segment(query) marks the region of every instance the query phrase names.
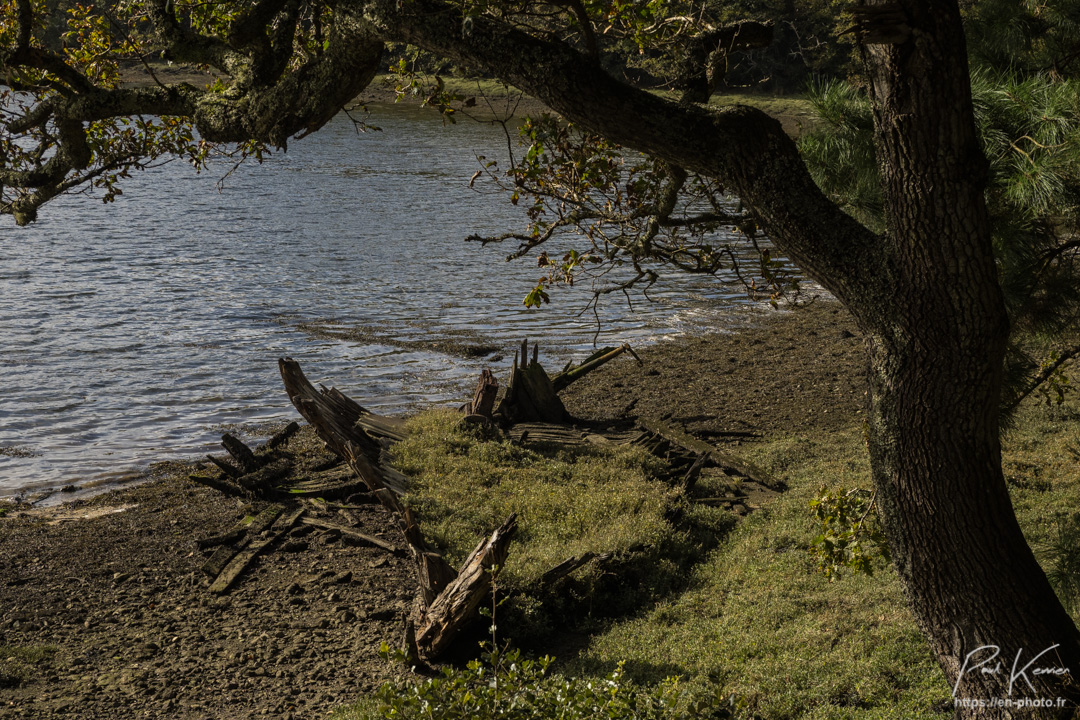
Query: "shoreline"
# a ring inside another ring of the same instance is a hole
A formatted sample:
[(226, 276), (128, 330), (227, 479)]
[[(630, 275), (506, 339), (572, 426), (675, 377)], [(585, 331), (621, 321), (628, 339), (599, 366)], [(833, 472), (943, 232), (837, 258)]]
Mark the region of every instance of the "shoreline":
[[(25, 511), (8, 506), (0, 526), (0, 647), (53, 647), (19, 687), (0, 686), (0, 718), (113, 717), (120, 714), (176, 718), (235, 716), (314, 717), (369, 691), (401, 671), (376, 655), (381, 641), (397, 644), (414, 585), (412, 561), (323, 532), (304, 531), (286, 542), (302, 542), (305, 552), (278, 552), (255, 562), (237, 588), (218, 598), (207, 593), (198, 570), (206, 558), (197, 551), (196, 539), (226, 532), (238, 519), (261, 510), (186, 480), (192, 465), (172, 462), (170, 471), (149, 482), (50, 508)], [(572, 415), (605, 421), (630, 414), (671, 418), (710, 441), (738, 446), (797, 430), (826, 432), (858, 421), (862, 398), (861, 345), (844, 310), (820, 301), (808, 308), (774, 315), (740, 332), (673, 340), (640, 350), (644, 368), (623, 357), (564, 390), (563, 399)], [(364, 532), (393, 539), (396, 532), (384, 510), (373, 506), (362, 517)], [(308, 433), (297, 452), (324, 452)]]

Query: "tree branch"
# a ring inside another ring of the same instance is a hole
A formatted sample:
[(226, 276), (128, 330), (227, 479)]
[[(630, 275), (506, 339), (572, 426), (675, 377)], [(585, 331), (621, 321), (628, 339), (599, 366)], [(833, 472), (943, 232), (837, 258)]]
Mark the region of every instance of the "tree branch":
[(395, 0), (372, 0), (368, 5), (370, 15), (384, 38), (413, 44), (466, 64), (486, 67), (502, 79), (535, 96), (564, 117), (619, 144), (645, 152), (674, 166), (719, 179), (737, 195), (755, 216), (767, 221), (763, 228), (794, 261), (850, 307), (876, 307), (888, 301), (887, 285), (890, 266), (878, 237), (843, 212), (820, 192), (808, 173), (795, 146), (776, 120), (753, 108), (738, 106), (715, 111), (672, 103), (615, 80), (599, 66), (561, 42), (535, 38), (491, 17), (473, 17), (467, 35), (461, 31), (460, 12), (438, 0), (413, 0), (399, 5)]

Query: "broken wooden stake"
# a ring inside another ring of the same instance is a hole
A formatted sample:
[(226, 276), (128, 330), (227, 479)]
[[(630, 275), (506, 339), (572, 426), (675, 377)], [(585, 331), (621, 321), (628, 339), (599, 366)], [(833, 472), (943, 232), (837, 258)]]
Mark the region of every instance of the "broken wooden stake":
[(505, 562), (508, 544), (516, 528), (516, 513), (511, 515), (492, 535), (481, 542), (465, 561), (455, 580), (447, 586), (427, 609), (425, 624), (417, 636), (417, 642), (421, 655), (426, 658), (436, 657), (446, 649), (460, 630), (472, 621), (479, 607), (486, 599), (492, 585), (492, 572)]
[(579, 365), (575, 367), (569, 367), (550, 380), (556, 392), (560, 392), (572, 383), (614, 359), (627, 351), (638, 361), (639, 365), (643, 365), (642, 361), (631, 348), (629, 344), (625, 343), (617, 348), (605, 348), (587, 358)]
[(471, 402), (467, 404), (465, 414), (469, 416), (475, 415), (491, 420), (498, 389), (498, 383), (490, 370), (485, 368), (482, 371)]
[(262, 463), (248, 446), (231, 434), (226, 432), (222, 435), (221, 443), (225, 450), (232, 456), (236, 463), (245, 474), (254, 472), (260, 468)]
[(276, 433), (261, 446), (260, 450), (264, 451), (274, 449), (287, 442), (300, 428), (299, 424), (294, 421), (289, 423), (286, 427)]

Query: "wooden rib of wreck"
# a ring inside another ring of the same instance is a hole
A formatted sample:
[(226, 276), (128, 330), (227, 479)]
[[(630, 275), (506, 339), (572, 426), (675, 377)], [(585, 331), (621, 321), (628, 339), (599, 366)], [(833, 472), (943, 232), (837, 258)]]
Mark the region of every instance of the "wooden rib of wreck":
[[(201, 546), (218, 548), (204, 566), (214, 592), (226, 592), (253, 558), (270, 548), (297, 523), (315, 526), (395, 553), (395, 545), (357, 529), (346, 506), (334, 506), (347, 525), (311, 515), (311, 511), (333, 509), (325, 503), (304, 503), (304, 498), (352, 498), (359, 502), (377, 501), (389, 510), (417, 567), (418, 603), (408, 629), (410, 652), (423, 661), (435, 658), (451, 645), (455, 636), (472, 621), (491, 590), (491, 569), (504, 563), (516, 526), (514, 515), (480, 543), (458, 570), (425, 538), (414, 512), (401, 501), (410, 480), (387, 463), (387, 449), (407, 436), (404, 419), (375, 415), (337, 389), (312, 385), (296, 361), (285, 357), (278, 361), (282, 379), (291, 402), (338, 460), (322, 463), (294, 477), (291, 456), (278, 450), (297, 428), (295, 422), (255, 451), (228, 433), (221, 440), (229, 459), (209, 457), (222, 473), (217, 477), (193, 474), (192, 479), (230, 494), (274, 501), (257, 518), (220, 536), (201, 541)], [(539, 363), (537, 346), (523, 342), (515, 357), (508, 384), (502, 389), (489, 369), (482, 370), (471, 401), (460, 407), (465, 421), (490, 424), (516, 444), (533, 445), (633, 444), (642, 446), (668, 461), (670, 482), (688, 492), (705, 466), (748, 478), (762, 493), (781, 489), (760, 470), (669, 423), (643, 421), (629, 430), (602, 430), (573, 428), (558, 393), (575, 381), (626, 352), (642, 362), (628, 345), (601, 349), (576, 366), (569, 365), (552, 378)], [(541, 586), (553, 587), (583, 565), (610, 560), (610, 555), (568, 558), (542, 575)], [(756, 507), (745, 494), (730, 493), (722, 497), (699, 499), (736, 510)]]

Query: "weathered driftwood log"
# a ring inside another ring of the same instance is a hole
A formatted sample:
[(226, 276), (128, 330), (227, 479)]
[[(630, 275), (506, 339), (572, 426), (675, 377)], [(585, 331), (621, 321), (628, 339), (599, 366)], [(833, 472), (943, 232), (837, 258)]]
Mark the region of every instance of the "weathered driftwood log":
[(481, 542), (466, 560), (456, 578), (435, 600), (426, 611), (425, 623), (416, 638), (418, 648), (422, 656), (429, 659), (438, 656), (449, 646), (458, 632), (472, 620), (481, 604), (486, 600), (490, 591), (494, 569), (505, 562), (508, 544), (516, 527), (516, 514), (512, 514), (490, 537)]
[(696, 453), (709, 454), (710, 460), (718, 466), (732, 470), (759, 483), (768, 488), (775, 490), (785, 489), (783, 484), (749, 461), (722, 450), (711, 444), (693, 436), (681, 428), (659, 421), (639, 419), (639, 423), (645, 428), (674, 444)]
[(218, 576), (232, 559), (236, 555), (255, 537), (271, 527), (282, 514), (285, 508), (278, 504), (272, 504), (263, 509), (259, 514), (249, 522), (238, 524), (225, 534), (230, 535), (236, 533), (236, 540), (229, 544), (222, 544), (202, 567), (202, 571), (213, 578)]
[(285, 458), (279, 458), (260, 468), (236, 478), (235, 482), (253, 494), (266, 496), (272, 489), (273, 484), (289, 475), (294, 467), (292, 460)]
[(640, 366), (644, 364), (628, 344), (624, 344), (617, 348), (604, 348), (596, 352), (574, 367), (568, 365), (563, 371), (550, 380), (555, 392), (560, 392), (572, 383), (628, 351), (638, 362)]
[[(252, 539), (245, 548), (229, 561), (210, 586), (210, 591), (217, 594), (225, 593), (251, 562), (269, 546), (292, 528), (295, 523), (305, 511), (303, 507), (293, 511), (274, 527), (272, 531), (266, 538)], [(253, 537), (250, 530), (249, 537)]]
[(235, 479), (238, 478), (244, 474), (242, 470), (231, 463), (228, 462), (210, 455), (205, 456), (226, 475), (231, 478)]
[[(457, 574), (442, 556), (425, 541), (409, 509), (401, 503), (400, 496), (406, 491), (405, 476), (382, 467), (378, 464), (381, 453), (379, 443), (357, 424), (358, 420), (372, 417), (358, 404), (336, 389), (316, 391), (304, 375), (298, 363), (290, 359), (281, 359), (279, 363), (283, 380), (290, 397), (297, 409), (312, 425), (318, 434), (331, 449), (345, 459), (348, 465), (382, 504), (397, 515), (400, 528), (417, 563), (421, 595), (428, 606)], [(383, 430), (394, 431), (394, 423), (382, 423)]]
[(367, 411), (335, 388), (319, 391), (309, 382), (297, 362), (289, 358), (278, 359), (282, 379), (291, 401), (301, 415), (307, 420), (330, 449), (345, 458), (344, 446), (351, 442), (368, 457), (377, 458), (381, 445), (356, 424)]
[(276, 433), (261, 446), (258, 450), (263, 452), (275, 449), (288, 441), (300, 429), (300, 425), (295, 422), (291, 422), (284, 428)]
[(516, 353), (510, 379), (505, 395), (493, 414), (504, 418), (506, 423), (531, 422), (543, 422), (558, 423), (563, 422), (568, 418), (568, 414), (552, 385), (549, 377), (538, 361), (538, 346), (533, 345), (532, 360), (528, 361), (528, 340), (522, 342), (520, 353)]
[(354, 538), (383, 549), (391, 553), (397, 552), (397, 547), (390, 543), (382, 539), (359, 531), (354, 528), (331, 522), (311, 517), (306, 517), (301, 520), (302, 524), (309, 525), (325, 529), (338, 531), (342, 535)]

